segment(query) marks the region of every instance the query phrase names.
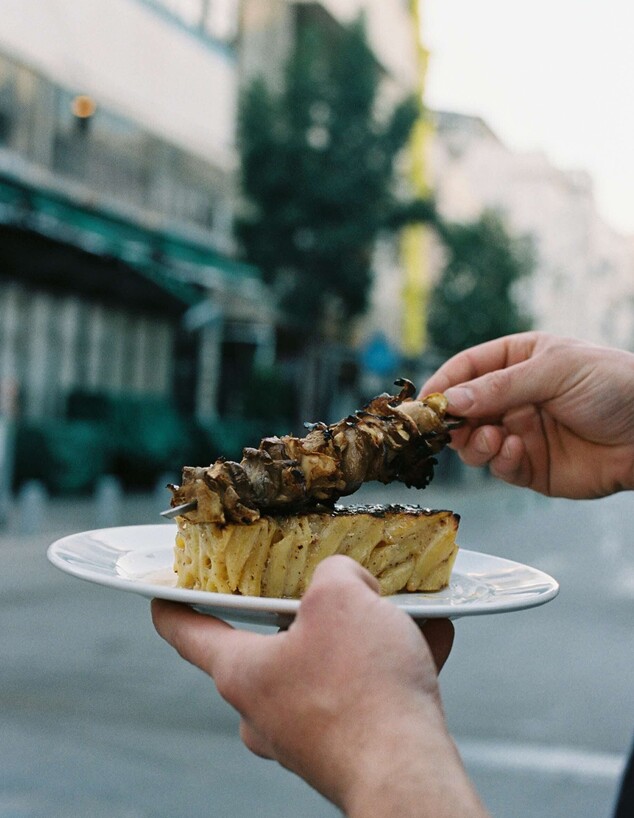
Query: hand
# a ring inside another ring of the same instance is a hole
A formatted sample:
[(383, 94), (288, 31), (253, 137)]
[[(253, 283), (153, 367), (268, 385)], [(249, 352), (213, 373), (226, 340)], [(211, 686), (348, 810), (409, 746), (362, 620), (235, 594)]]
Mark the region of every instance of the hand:
[[(478, 803), (447, 733), (437, 685), (437, 671), (449, 655), (454, 629), (448, 620), (429, 621), (421, 633), (410, 617), (378, 594), (378, 583), (365, 569), (347, 557), (334, 556), (319, 564), (290, 629), (270, 636), (234, 629), (225, 623), (176, 604), (154, 600), (152, 610), (156, 630), (188, 660), (212, 676), (221, 695), (240, 713), (242, 740), (254, 753), (277, 761), (300, 776), (350, 815), (453, 816), (463, 815), (451, 794), (444, 799), (447, 806), (434, 806), (443, 783), (464, 798), (470, 808)], [(420, 811), (421, 787), (430, 805), (429, 813)], [(411, 814), (406, 805), (414, 798)]]
[(634, 354), (542, 333), (532, 332), (504, 337), (461, 352), (445, 363), (424, 385), (421, 393), (444, 392), (449, 402), (449, 412), (468, 419), (468, 423), (452, 435), (452, 445), (467, 465), (480, 466), (488, 463), (493, 474), (509, 483), (528, 487), (547, 495), (574, 498), (594, 498), (634, 487)]

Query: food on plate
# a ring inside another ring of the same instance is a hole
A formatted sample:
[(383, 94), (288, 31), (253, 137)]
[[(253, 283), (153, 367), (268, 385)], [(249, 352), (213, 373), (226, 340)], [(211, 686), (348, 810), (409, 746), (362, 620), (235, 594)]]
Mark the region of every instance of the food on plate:
[(383, 594), (406, 590), (437, 590), (447, 584), (457, 549), (455, 538), (459, 517), (448, 511), (433, 511), (401, 506), (336, 508), (339, 498), (352, 494), (366, 481), (397, 482), (423, 489), (433, 477), (434, 456), (450, 441), (450, 430), (460, 423), (447, 415), (447, 401), (442, 394), (432, 394), (421, 400), (414, 399), (415, 389), (411, 381), (399, 379), (399, 395), (381, 394), (355, 413), (334, 424), (306, 424), (309, 433), (302, 438), (289, 435), (262, 439), (258, 448), (245, 448), (240, 463), (221, 458), (208, 467), (184, 467), (181, 486), (171, 486), (173, 511), (178, 525), (175, 564), (179, 586), (250, 595), (300, 597), (318, 561), (333, 553), (347, 553), (364, 565), (378, 578)]
[(307, 424), (310, 433), (304, 438), (290, 436), (268, 437), (262, 440), (258, 448), (245, 448), (240, 463), (221, 458), (208, 467), (184, 467), (181, 486), (172, 486), (172, 506), (194, 505), (182, 515), (191, 522), (252, 523), (263, 513), (282, 513), (322, 504), (333, 504), (342, 497), (354, 493), (364, 482), (379, 481), (386, 484), (396, 480), (417, 488), (424, 488), (433, 477), (434, 456), (449, 442), (449, 433), (458, 423), (446, 415), (447, 401), (442, 394), (433, 394), (422, 400), (413, 400), (414, 388), (412, 382), (402, 379), (397, 382), (402, 388), (398, 396), (382, 394), (353, 414), (334, 424)]
[(382, 595), (403, 591), (437, 591), (447, 585), (458, 550), (455, 539), (460, 517), (450, 511), (421, 509), (415, 506), (351, 506), (325, 510), (305, 510), (293, 515), (263, 515), (251, 524), (191, 523), (181, 518), (175, 546), (175, 566), (180, 587), (225, 593), (267, 597), (300, 598), (308, 585), (318, 562), (333, 554), (345, 554), (356, 560), (378, 579)]

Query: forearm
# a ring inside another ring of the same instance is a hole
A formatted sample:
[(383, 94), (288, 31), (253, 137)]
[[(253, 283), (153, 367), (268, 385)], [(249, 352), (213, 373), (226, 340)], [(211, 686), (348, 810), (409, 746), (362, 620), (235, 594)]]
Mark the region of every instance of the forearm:
[(615, 491), (629, 491), (634, 490), (634, 442), (631, 446), (626, 448), (623, 452), (619, 452), (616, 459), (617, 461), (612, 471), (616, 474), (615, 487)]
[(490, 818), (466, 773), (454, 744), (444, 726), (438, 727), (417, 720), (409, 722), (407, 731), (397, 730), (391, 735), (382, 734), (378, 752), (367, 756), (361, 772), (354, 780), (345, 797), (343, 807), (348, 818)]

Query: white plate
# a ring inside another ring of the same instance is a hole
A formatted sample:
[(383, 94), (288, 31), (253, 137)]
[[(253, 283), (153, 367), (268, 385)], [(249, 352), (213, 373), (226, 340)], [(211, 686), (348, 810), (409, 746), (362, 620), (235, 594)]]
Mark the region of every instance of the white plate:
[[(100, 529), (71, 535), (55, 542), (48, 548), (48, 559), (57, 567), (69, 574), (108, 587), (137, 593), (149, 598), (157, 597), (187, 603), (204, 613), (236, 621), (277, 626), (287, 625), (298, 610), (299, 600), (240, 596), (176, 588), (172, 566), (176, 525), (161, 524)], [(557, 595), (560, 586), (553, 578), (538, 569), (498, 557), (461, 549), (458, 554), (449, 587), (439, 592), (398, 594), (389, 598), (415, 619), (491, 614), (530, 608), (546, 603)]]

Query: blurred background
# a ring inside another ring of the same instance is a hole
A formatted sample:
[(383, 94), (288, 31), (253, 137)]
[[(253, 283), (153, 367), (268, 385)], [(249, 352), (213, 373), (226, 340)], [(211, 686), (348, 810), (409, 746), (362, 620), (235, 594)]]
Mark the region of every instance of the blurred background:
[[(217, 779), (218, 811), (205, 812), (202, 788), (185, 808), (165, 798), (170, 766), (188, 739), (158, 760), (146, 702), (149, 667), (162, 677), (156, 709), (178, 702), (177, 683), (203, 699), (203, 687), (174, 662), (171, 688), (164, 671), (169, 655), (147, 641), (147, 613), (141, 602), (120, 599), (117, 610), (123, 619), (138, 617), (140, 637), (120, 636), (126, 624), (112, 615), (112, 597), (54, 575), (42, 556), (51, 537), (85, 527), (153, 521), (182, 465), (235, 456), (266, 434), (301, 431), (303, 420), (334, 422), (405, 375), (418, 385), (446, 356), (474, 343), (524, 329), (542, 329), (634, 350), (634, 161), (630, 155), (628, 12), (618, 0), (519, 4), (443, 0), (3, 0), (0, 24), (0, 554), (6, 563), (4, 684), (9, 782), (0, 799), (0, 816), (243, 814), (261, 787), (271, 815), (309, 815), (308, 794), (276, 772), (267, 790), (257, 761), (240, 755), (236, 765), (253, 782), (233, 809)], [(575, 593), (586, 594), (601, 560), (609, 559), (617, 579), (594, 597), (594, 667), (566, 710), (578, 715), (558, 734), (507, 702), (508, 723), (493, 732), (508, 744), (488, 743), (500, 689), (478, 665), (492, 701), (474, 700), (467, 681), (481, 657), (476, 648), (456, 659), (467, 667), (448, 680), (448, 710), (500, 816), (528, 815), (550, 769), (549, 815), (606, 815), (632, 726), (631, 670), (610, 634), (617, 628), (621, 647), (633, 647), (621, 618), (632, 599), (631, 505), (621, 499), (579, 506), (520, 498), (445, 454), (438, 465), (436, 501), (472, 517), (466, 536), (479, 547), (553, 567), (549, 549), (512, 553), (513, 535), (486, 524), (503, 507), (523, 526), (523, 544), (544, 539), (544, 518), (559, 543), (577, 532), (554, 565), (572, 577)], [(95, 753), (94, 733), (128, 694), (125, 763)], [(617, 663), (623, 683), (610, 686), (614, 712), (601, 712), (578, 734), (583, 701), (605, 682), (598, 669)], [(82, 729), (61, 741), (63, 759), (42, 768), (43, 756), (57, 753), (56, 730), (85, 696)], [(74, 624), (66, 647), (54, 626), (84, 621), (94, 603), (106, 611), (97, 643)], [(509, 681), (519, 701), (533, 701), (536, 679), (526, 668)], [(580, 610), (563, 608), (560, 637), (567, 646), (575, 641)], [(139, 692), (122, 690), (110, 661), (139, 681)], [(236, 725), (214, 699), (224, 739)], [(31, 799), (27, 783), (38, 769), (47, 771)], [(531, 755), (533, 744), (541, 742), (564, 755)], [(167, 771), (159, 784), (143, 779), (149, 768)], [(73, 666), (75, 637), (87, 667)], [(464, 707), (483, 716), (463, 727)], [(104, 687), (89, 668), (109, 668)], [(511, 757), (523, 772), (513, 788)], [(327, 805), (315, 800), (314, 814), (329, 815)], [(570, 693), (555, 682), (554, 702)], [(49, 636), (33, 636), (47, 622)], [(544, 617), (544, 641), (553, 621)], [(29, 570), (14, 568), (28, 556)]]
[[(404, 375), (417, 381), (447, 355), (473, 343), (531, 326), (631, 348), (634, 344), (634, 242), (607, 222), (596, 202), (589, 172), (556, 167), (543, 150), (509, 147), (476, 108), (491, 109), (508, 132), (518, 116), (533, 141), (552, 139), (524, 88), (536, 85), (548, 101), (541, 72), (528, 73), (519, 44), (516, 60), (508, 53), (509, 31), (494, 72), (513, 74), (517, 97), (529, 100), (509, 117), (509, 101), (492, 75), (495, 49), (485, 14), (497, 5), (484, 3), (480, 33), (465, 2), (312, 2), (213, 0), (115, 0), (111, 2), (5, 1), (0, 39), (0, 412), (14, 454), (4, 453), (3, 484), (40, 480), (50, 493), (87, 492), (104, 473), (143, 489), (184, 462), (209, 462), (220, 453), (233, 456), (261, 433), (296, 429), (305, 419), (333, 421)], [(444, 109), (425, 100), (428, 81), (432, 100), (470, 96), (470, 110)], [(617, 149), (607, 128), (601, 153)], [(562, 111), (575, 102), (558, 90)], [(427, 47), (428, 28), (436, 50)]]

